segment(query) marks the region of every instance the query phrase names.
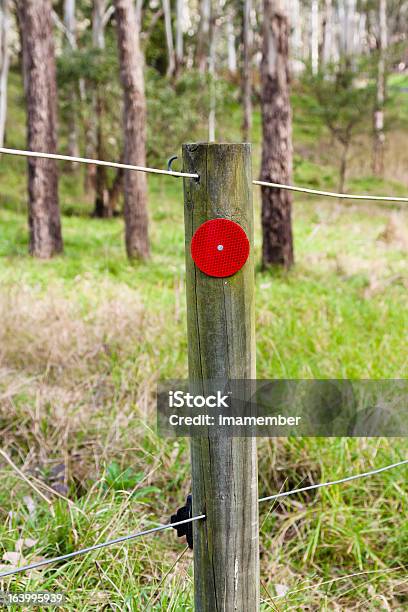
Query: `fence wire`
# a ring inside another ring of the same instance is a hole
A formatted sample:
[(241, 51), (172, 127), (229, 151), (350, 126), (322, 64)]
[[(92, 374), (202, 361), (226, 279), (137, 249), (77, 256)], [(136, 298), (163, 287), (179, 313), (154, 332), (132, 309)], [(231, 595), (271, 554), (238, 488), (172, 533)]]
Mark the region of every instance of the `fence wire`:
[(408, 460), (402, 460), (402, 461), (367, 472), (349, 476), (341, 479), (327, 482), (314, 484), (273, 495), (264, 497), (257, 500), (260, 502), (268, 501), (284, 497), (319, 488), (330, 486), (347, 482), (370, 476), (401, 466), (408, 463)]
[[(27, 157), (51, 159), (74, 162), (118, 168), (155, 174), (167, 175), (175, 177), (199, 179), (199, 174), (195, 173), (188, 173), (120, 163), (94, 159), (77, 157), (41, 152), (36, 152), (0, 147), (0, 153)], [(269, 187), (320, 196), (352, 200), (378, 201), (408, 203), (408, 197), (386, 196), (382, 196), (363, 194), (350, 194), (319, 190), (303, 187), (295, 186), (272, 182), (257, 180), (252, 180), (253, 184), (263, 187)]]
[(199, 178), (198, 174), (187, 173), (148, 167), (127, 164), (94, 159), (77, 157), (41, 152), (36, 152), (5, 148), (0, 147), (0, 153), (8, 154), (18, 156), (49, 159), (82, 163), (130, 170), (163, 175), (167, 175), (177, 177), (192, 178), (197, 179)]
[[(96, 550), (132, 540), (139, 537), (162, 531), (195, 521), (206, 519), (204, 513), (181, 521), (159, 526), (121, 537), (91, 546), (56, 557), (50, 559), (46, 559), (18, 568), (14, 568), (0, 574), (0, 578), (2, 578), (46, 566), (61, 561), (67, 560)], [(276, 494), (258, 499), (258, 503), (274, 500), (314, 489), (335, 485), (366, 477), (372, 476), (403, 465), (408, 464), (408, 459), (373, 470), (346, 477), (338, 480), (320, 483)]]
[(205, 518), (205, 515), (199, 515), (177, 522), (164, 525), (160, 525), (156, 527), (120, 537), (75, 551), (49, 559), (45, 559), (28, 565), (1, 573), (0, 578), (39, 568), (56, 562), (74, 558), (75, 557), (103, 548), (116, 544), (121, 543), (135, 539), (139, 537), (166, 530), (184, 524)]
[(314, 195), (344, 199), (375, 201), (404, 202), (408, 204), (408, 197), (385, 196), (348, 194), (317, 190), (303, 187), (300, 187), (265, 181), (255, 180), (254, 179), (253, 184), (265, 187), (270, 187), (304, 193)]

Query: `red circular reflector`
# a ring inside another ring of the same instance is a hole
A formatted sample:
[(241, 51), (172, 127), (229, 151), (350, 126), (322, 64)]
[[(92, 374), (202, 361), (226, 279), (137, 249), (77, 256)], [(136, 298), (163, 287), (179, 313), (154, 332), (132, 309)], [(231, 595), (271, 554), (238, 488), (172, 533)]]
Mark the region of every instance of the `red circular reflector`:
[(217, 277), (227, 277), (233, 275), (242, 268), (248, 258), (250, 247), (249, 241), (245, 232), (240, 225), (230, 220), (223, 218), (218, 218), (203, 223), (197, 230), (193, 236), (191, 243), (191, 254), (194, 261), (198, 268), (207, 275)]

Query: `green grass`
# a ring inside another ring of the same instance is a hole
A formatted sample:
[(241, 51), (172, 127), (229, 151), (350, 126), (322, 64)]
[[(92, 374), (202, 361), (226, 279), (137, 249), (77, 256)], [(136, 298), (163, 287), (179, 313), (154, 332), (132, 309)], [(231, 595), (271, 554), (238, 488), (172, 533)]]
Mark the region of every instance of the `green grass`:
[[(50, 261), (36, 261), (27, 255), (24, 160), (2, 158), (0, 166), (0, 417), (1, 447), (30, 479), (31, 486), (0, 456), (0, 562), (5, 569), (13, 564), (2, 555), (18, 551), (23, 539), (22, 557), (27, 563), (41, 557), (51, 557), (167, 521), (190, 490), (188, 442), (162, 439), (155, 432), (154, 391), (158, 378), (184, 378), (187, 373), (187, 362), (182, 183), (177, 179), (149, 177), (149, 201), (152, 256), (148, 263), (130, 265), (125, 258), (122, 219), (101, 221), (89, 218), (91, 202), (85, 200), (79, 177), (64, 175), (60, 186), (65, 254)], [(290, 273), (256, 272), (257, 377), (327, 378), (399, 378), (407, 375), (406, 243), (390, 231), (383, 240), (384, 228), (407, 227), (407, 210), (367, 203), (347, 205), (300, 195), (295, 197), (294, 218), (296, 265)], [(408, 534), (406, 516), (408, 492), (404, 467), (371, 478), (304, 494), (260, 507), (262, 610), (405, 610), (408, 604), (407, 569)], [(192, 610), (192, 555), (172, 533), (164, 532), (3, 581), (2, 588), (20, 591), (50, 590), (66, 592), (68, 610), (118, 609), (123, 610)], [(259, 489), (262, 496), (301, 485), (333, 479), (391, 463), (407, 456), (407, 442), (401, 439), (275, 439), (259, 441)], [(315, 144), (296, 123), (299, 149), (306, 146), (311, 155), (296, 153), (295, 179), (307, 185), (332, 188), (337, 184), (335, 166), (318, 161)], [(378, 182), (355, 171), (349, 190), (405, 192), (400, 181)], [(254, 116), (254, 167), (259, 163), (259, 115)], [(259, 193), (255, 190), (257, 262), (260, 258)], [(237, 109), (225, 125), (225, 132), (235, 137), (240, 114)], [(22, 146), (23, 132), (9, 131), (9, 146)], [(283, 587), (293, 594), (271, 601)], [(15, 119), (23, 120), (20, 107), (16, 104)]]
[[(66, 493), (74, 505), (56, 500), (49, 506), (5, 465), (1, 467), (0, 504), (2, 515), (1, 539), (3, 551), (13, 551), (21, 537), (38, 540), (33, 548), (25, 551), (25, 559), (56, 555), (167, 520), (189, 490), (188, 448), (185, 439), (175, 443), (158, 438), (154, 430), (153, 386), (159, 377), (185, 377), (187, 371), (184, 287), (184, 258), (181, 183), (151, 179), (152, 261), (130, 266), (124, 255), (122, 220), (98, 221), (80, 217), (64, 217), (65, 255), (43, 263), (27, 256), (26, 216), (15, 212), (1, 211), (2, 363), (3, 406), (0, 419), (4, 449), (31, 475), (52, 486), (54, 466), (62, 465)], [(380, 206), (347, 206), (299, 198), (294, 209), (297, 264), (291, 274), (257, 272), (257, 351), (258, 377), (400, 377), (406, 375), (405, 333), (407, 328), (406, 289), (403, 283), (406, 255), (398, 245), (377, 240), (394, 211)], [(373, 599), (386, 595), (398, 611), (407, 602), (399, 566), (406, 566), (408, 535), (403, 511), (407, 498), (403, 468), (392, 473), (261, 508), (262, 583), (264, 600), (275, 594), (274, 585), (283, 584), (291, 590), (310, 587), (276, 603), (280, 609), (297, 609), (315, 605), (331, 608), (332, 602), (351, 610), (374, 592)], [(92, 609), (92, 598), (108, 599), (122, 609), (192, 609), (191, 552), (187, 552), (161, 585), (161, 581), (184, 549), (171, 532), (131, 543), (7, 581), (8, 588), (19, 590), (49, 589), (67, 591), (70, 609)], [(405, 456), (407, 446), (405, 440), (315, 440), (259, 441), (260, 494), (267, 495), (280, 488), (329, 479), (383, 465)], [(361, 571), (377, 572), (320, 586), (322, 582)], [(126, 477), (119, 477), (120, 491), (110, 477), (113, 467), (128, 471)], [(28, 494), (36, 503), (31, 516), (24, 499)], [(256, 246), (259, 260), (260, 237), (258, 224)], [(406, 213), (398, 213), (406, 224)]]

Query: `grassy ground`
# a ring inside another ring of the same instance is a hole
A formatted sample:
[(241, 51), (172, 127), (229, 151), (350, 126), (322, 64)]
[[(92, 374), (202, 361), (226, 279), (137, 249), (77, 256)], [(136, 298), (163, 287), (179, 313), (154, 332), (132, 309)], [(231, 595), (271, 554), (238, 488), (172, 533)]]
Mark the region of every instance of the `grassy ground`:
[[(99, 221), (88, 218), (78, 179), (64, 178), (61, 190), (65, 255), (46, 263), (28, 258), (23, 175), (24, 161), (13, 159), (0, 164), (0, 286), (0, 418), (1, 448), (30, 480), (27, 484), (5, 458), (0, 456), (0, 554), (2, 569), (56, 555), (165, 522), (190, 490), (188, 443), (183, 438), (175, 442), (159, 438), (155, 432), (154, 389), (159, 377), (184, 378), (187, 370), (181, 182), (157, 177), (149, 178), (152, 251), (150, 263), (131, 267), (124, 257), (122, 220)], [(294, 214), (296, 266), (289, 274), (256, 271), (258, 377), (308, 377), (395, 378), (407, 375), (406, 341), (407, 315), (406, 235), (407, 213), (404, 209), (368, 204), (348, 205), (296, 196)], [(377, 476), (260, 506), (262, 610), (407, 610), (408, 525), (406, 519), (408, 492), (404, 467)], [(1, 588), (20, 591), (53, 590), (67, 593), (66, 610), (192, 610), (192, 555), (172, 533), (166, 532), (3, 581)], [(407, 456), (407, 442), (401, 439), (276, 439), (259, 441), (259, 489), (262, 496), (303, 484), (334, 479), (397, 461)], [(298, 170), (320, 185), (330, 175), (335, 185), (336, 170), (328, 164), (321, 173), (316, 162), (299, 156)], [(260, 235), (258, 223), (255, 242), (259, 261)], [(259, 198), (256, 192), (256, 212), (259, 220)], [(306, 137), (299, 137), (302, 146), (309, 145)], [(255, 137), (255, 166), (259, 148)], [(375, 185), (385, 191), (388, 183)]]

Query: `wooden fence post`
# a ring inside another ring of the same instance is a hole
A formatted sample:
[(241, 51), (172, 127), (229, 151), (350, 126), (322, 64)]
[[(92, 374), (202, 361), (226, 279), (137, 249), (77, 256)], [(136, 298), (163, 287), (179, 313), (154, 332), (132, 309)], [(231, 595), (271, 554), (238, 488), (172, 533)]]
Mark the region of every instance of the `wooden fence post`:
[[(255, 379), (254, 283), (253, 222), (251, 163), (251, 148), (249, 144), (227, 144), (201, 143), (183, 145), (184, 171), (199, 173), (199, 180), (184, 179), (189, 372), (190, 381), (205, 381), (211, 379)], [(217, 612), (221, 611), (256, 612), (259, 608), (259, 578), (258, 501), (256, 439), (232, 437), (221, 435), (191, 438), (193, 514), (206, 514), (206, 520), (193, 522), (195, 606), (197, 612)], [(246, 263), (235, 275), (225, 278), (208, 277), (195, 266), (190, 253), (190, 245), (193, 234), (203, 222), (220, 217), (235, 221), (245, 230), (251, 245), (250, 255)]]

